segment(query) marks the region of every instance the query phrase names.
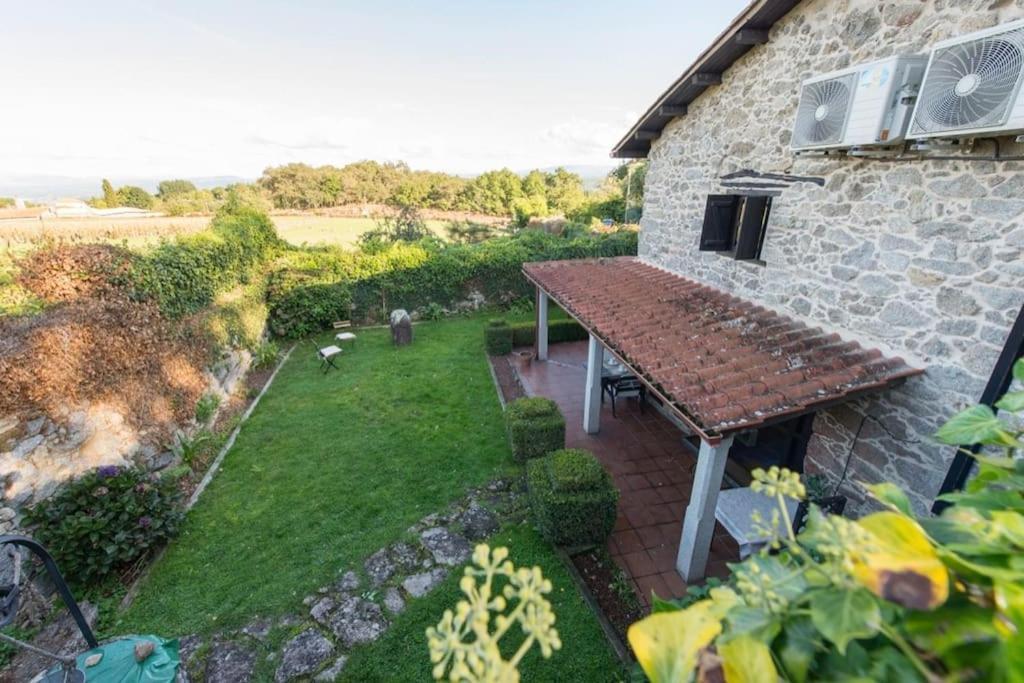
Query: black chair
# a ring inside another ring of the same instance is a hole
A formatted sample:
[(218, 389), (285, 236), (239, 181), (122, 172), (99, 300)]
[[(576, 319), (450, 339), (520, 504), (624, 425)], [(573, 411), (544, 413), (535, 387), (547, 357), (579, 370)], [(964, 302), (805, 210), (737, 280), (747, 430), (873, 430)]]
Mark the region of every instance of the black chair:
[(617, 417), (616, 410), (616, 398), (623, 394), (636, 395), (639, 399), (641, 413), (645, 413), (645, 407), (647, 390), (645, 386), (637, 377), (630, 375), (614, 378), (604, 378), (602, 381), (602, 404), (604, 400), (604, 394), (607, 393), (611, 400), (612, 406), (613, 417)]

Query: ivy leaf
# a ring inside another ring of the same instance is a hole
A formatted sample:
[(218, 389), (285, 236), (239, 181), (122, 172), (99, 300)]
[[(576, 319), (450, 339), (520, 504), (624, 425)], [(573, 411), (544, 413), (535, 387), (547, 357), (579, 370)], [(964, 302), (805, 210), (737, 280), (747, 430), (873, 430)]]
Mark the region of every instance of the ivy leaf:
[(807, 679), (810, 667), (820, 643), (820, 637), (810, 618), (800, 617), (786, 623), (783, 640), (779, 653), (780, 659), (789, 679), (799, 683), (804, 683)]
[(881, 502), (908, 516), (913, 516), (911, 505), (909, 499), (903, 491), (895, 485), (889, 482), (884, 482), (866, 486), (874, 497)]
[(1024, 411), (1024, 391), (1006, 393), (995, 405), (1002, 410), (1013, 413)]
[(811, 618), (814, 625), (824, 637), (835, 644), (840, 654), (844, 654), (848, 643), (852, 640), (874, 637), (878, 632), (881, 621), (881, 615), (876, 599), (863, 589), (846, 590), (838, 589), (827, 589), (814, 593), (810, 601)]
[(1016, 445), (1016, 440), (1005, 430), (1005, 426), (997, 417), (991, 408), (985, 405), (975, 405), (955, 415), (938, 430), (935, 436), (941, 442), (953, 445), (969, 445), (978, 444), (1012, 446)]
[(731, 609), (726, 618), (730, 627), (730, 633), (752, 636), (756, 638), (770, 641), (779, 633), (781, 625), (777, 617), (764, 609), (746, 606), (736, 606)]
[(713, 614), (713, 603), (709, 600), (703, 600), (681, 611), (655, 613), (630, 626), (627, 633), (629, 642), (642, 668), (652, 683), (670, 683), (690, 680), (697, 663), (698, 653), (707, 646), (722, 632), (721, 620)]
[(1023, 358), (1016, 361), (1013, 367), (1013, 377), (1019, 381), (1024, 382), (1024, 358)]
[(777, 683), (778, 675), (770, 650), (763, 642), (749, 636), (738, 636), (718, 645), (718, 654), (722, 658), (725, 678), (730, 683)]
[(914, 609), (933, 609), (945, 602), (949, 594), (949, 575), (927, 535), (917, 522), (896, 512), (878, 512), (862, 518), (855, 523), (871, 534), (871, 541), (853, 554), (853, 574), (858, 581), (876, 595), (893, 603)]

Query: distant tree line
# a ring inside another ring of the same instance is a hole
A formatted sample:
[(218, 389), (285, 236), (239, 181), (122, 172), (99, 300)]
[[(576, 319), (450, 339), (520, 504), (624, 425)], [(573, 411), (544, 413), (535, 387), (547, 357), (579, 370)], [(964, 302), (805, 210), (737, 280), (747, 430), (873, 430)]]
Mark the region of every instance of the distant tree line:
[(586, 223), (593, 221), (636, 222), (642, 201), (645, 161), (625, 164), (610, 172), (598, 189), (587, 192), (580, 176), (561, 168), (549, 172), (534, 170), (522, 176), (506, 168), (467, 178), (441, 172), (411, 170), (404, 162), (390, 163), (361, 161), (340, 167), (327, 165), (316, 167), (300, 163), (267, 168), (255, 183), (200, 190), (189, 180), (175, 179), (160, 181), (156, 195), (152, 195), (142, 188), (128, 185), (116, 188), (107, 180), (102, 181), (102, 195), (89, 200), (94, 207), (126, 206), (163, 211), (172, 215), (214, 212), (232, 194), (243, 197), (247, 202), (285, 210), (308, 210), (358, 204), (467, 212), (509, 217), (515, 224), (526, 225), (531, 219), (562, 215), (573, 222)]

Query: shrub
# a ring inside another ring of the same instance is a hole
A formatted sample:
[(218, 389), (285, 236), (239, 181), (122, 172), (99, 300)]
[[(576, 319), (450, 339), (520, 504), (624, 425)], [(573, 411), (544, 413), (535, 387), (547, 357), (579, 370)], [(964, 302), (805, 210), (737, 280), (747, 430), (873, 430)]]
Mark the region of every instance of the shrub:
[(530, 461), (527, 465), (527, 477), (531, 507), (537, 525), (542, 535), (553, 544), (575, 546), (603, 543), (611, 532), (616, 520), (618, 492), (607, 472), (590, 452), (580, 449), (563, 449)]
[(258, 369), (262, 369), (270, 367), (276, 363), (280, 350), (277, 344), (272, 341), (263, 341), (256, 349), (253, 355), (253, 365)]
[(63, 487), (55, 496), (27, 510), (26, 521), (33, 529), (34, 536), (54, 555), (63, 573), (73, 581), (84, 584), (98, 582), (115, 570), (125, 567), (175, 535), (184, 516), (178, 505), (180, 494), (175, 482), (168, 478), (160, 479), (136, 469), (107, 466), (88, 473)]
[(486, 350), (488, 354), (497, 356), (504, 355), (511, 353), (513, 346), (513, 333), (506, 321), (498, 319), (499, 320), (491, 320), (488, 326), (484, 329), (485, 343)]
[[(548, 326), (548, 343), (553, 343), (588, 340), (588, 331), (574, 320), (550, 320)], [(514, 346), (530, 346), (535, 343), (536, 335), (536, 324), (531, 322), (511, 324)]]
[[(990, 406), (975, 406), (956, 415), (935, 435), (943, 443), (987, 446), (986, 456), (977, 456), (977, 473), (963, 491), (941, 497), (949, 506), (938, 516), (915, 516), (907, 495), (889, 482), (868, 487), (884, 510), (855, 521), (827, 514), (811, 503), (806, 528), (794, 534), (784, 498), (804, 499), (808, 493), (796, 474), (776, 468), (755, 471), (753, 486), (778, 502), (773, 519), (759, 521), (772, 536), (771, 545), (742, 563), (732, 566), (731, 586), (712, 589), (707, 598), (683, 608), (655, 600), (655, 614), (629, 627), (629, 640), (650, 680), (721, 680), (723, 670), (727, 680), (1017, 681), (1024, 679), (1024, 567), (1019, 560), (1024, 549), (1024, 468), (1021, 414), (1024, 410), (1024, 391), (1010, 391), (994, 407), (1014, 415), (1012, 420), (1001, 420)], [(1015, 380), (1024, 381), (1023, 359), (1014, 368)]]
[(208, 393), (202, 396), (197, 403), (195, 409), (195, 415), (196, 419), (199, 424), (204, 424), (208, 423), (215, 413), (221, 402), (221, 398), (218, 394)]
[(259, 347), (267, 324), (266, 285), (264, 278), (257, 278), (248, 284), (242, 285), (218, 294), (209, 309), (205, 312), (205, 328), (211, 334), (213, 343), (220, 349), (243, 348), (254, 351)]
[(517, 460), (524, 461), (546, 455), (551, 452), (565, 447), (565, 420), (556, 403), (549, 399), (541, 397), (520, 398), (509, 405), (505, 412), (505, 419), (513, 454)]
[(239, 283), (245, 283), (268, 258), (279, 242), (273, 223), (261, 212), (243, 207), (232, 210), (223, 210), (212, 220), (210, 230), (163, 243), (146, 256), (136, 261), (131, 278), (138, 295), (155, 299), (163, 313), (174, 318), (194, 313), (211, 304), (217, 294)]
[[(381, 320), (391, 309), (422, 310), (433, 302), (450, 310), (477, 293), (494, 306), (508, 306), (531, 299), (535, 289), (521, 273), (523, 263), (530, 261), (636, 254), (637, 236), (632, 232), (613, 233), (569, 239), (533, 230), (526, 230), (513, 236), (497, 238), (476, 244), (442, 244), (435, 240), (421, 240), (415, 243), (381, 244), (371, 252), (325, 248), (290, 251), (276, 262), (268, 290), (271, 327), (275, 334), (295, 338), (324, 328), (339, 317), (305, 308), (334, 305), (336, 309), (351, 302), (351, 311), (342, 316), (364, 321)], [(298, 289), (318, 289), (315, 296), (305, 297)]]

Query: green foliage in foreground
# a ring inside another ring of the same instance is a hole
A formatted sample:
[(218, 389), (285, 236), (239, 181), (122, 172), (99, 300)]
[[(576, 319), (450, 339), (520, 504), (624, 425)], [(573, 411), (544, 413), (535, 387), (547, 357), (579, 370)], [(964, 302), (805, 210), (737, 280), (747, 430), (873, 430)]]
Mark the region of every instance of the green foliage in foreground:
[[(556, 624), (563, 646), (546, 661), (535, 647), (519, 664), (522, 681), (584, 681), (596, 683), (623, 680), (622, 668), (611, 650), (595, 616), (580, 595), (568, 572), (549, 544), (527, 525), (506, 527), (489, 541), (492, 546), (508, 546), (511, 559), (519, 566), (539, 566), (553, 585), (553, 591), (548, 596), (556, 616)], [(462, 596), (458, 586), (463, 571), (456, 569), (448, 579), (426, 597), (412, 602), (378, 642), (354, 650), (340, 680), (365, 683), (391, 681), (406, 682), (431, 680), (432, 667), (428, 655), (426, 629), (435, 625), (445, 610), (453, 607)]]
[(611, 532), (616, 520), (618, 493), (609, 474), (589, 451), (579, 449), (563, 449), (527, 462), (527, 475), (531, 510), (541, 533), (549, 541), (557, 545), (574, 546), (603, 543)]
[(67, 484), (54, 496), (29, 509), (25, 519), (33, 534), (54, 556), (64, 575), (71, 581), (84, 585), (100, 581), (114, 571), (125, 567), (175, 535), (183, 517), (180, 507), (180, 494), (176, 483), (169, 477), (159, 478), (136, 469), (109, 466), (96, 469)]
[[(985, 406), (967, 409), (950, 420), (937, 434), (941, 441), (964, 446), (978, 444), (1005, 451), (1002, 457), (978, 456), (978, 472), (963, 492), (943, 496), (951, 504), (939, 517), (915, 518), (906, 495), (890, 483), (871, 487), (872, 494), (889, 509), (853, 521), (825, 514), (812, 504), (806, 529), (794, 535), (783, 498), (803, 498), (806, 491), (795, 475), (776, 469), (755, 472), (755, 487), (777, 500), (780, 510), (772, 520), (760, 520), (772, 533), (777, 554), (761, 553), (732, 567), (732, 587), (712, 588), (708, 597), (680, 610), (669, 602), (657, 605), (658, 613), (630, 627), (629, 639), (647, 675), (654, 682), (716, 679), (722, 675), (729, 681), (787, 680), (958, 681), (1024, 681), (1024, 475), (1024, 432), (1019, 428), (1024, 407), (1024, 390), (1005, 394), (996, 407), (1014, 415), (1014, 427)], [(1015, 379), (1024, 381), (1023, 359), (1014, 368)]]
[(340, 371), (321, 375), (311, 344), (299, 344), (244, 427), (220, 471), (184, 523), (181, 536), (153, 568), (133, 606), (110, 629), (115, 632), (153, 632), (171, 636), (237, 626), (258, 615), (272, 616), (303, 609), (302, 598), (360, 563), (374, 551), (402, 537), (411, 523), (461, 497), (466, 489), (505, 473), (511, 462), (500, 409), (483, 351), (481, 318), (419, 324), (412, 346), (394, 348), (387, 329), (359, 329), (359, 347), (339, 358)]

